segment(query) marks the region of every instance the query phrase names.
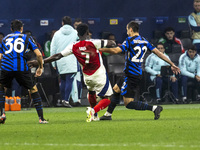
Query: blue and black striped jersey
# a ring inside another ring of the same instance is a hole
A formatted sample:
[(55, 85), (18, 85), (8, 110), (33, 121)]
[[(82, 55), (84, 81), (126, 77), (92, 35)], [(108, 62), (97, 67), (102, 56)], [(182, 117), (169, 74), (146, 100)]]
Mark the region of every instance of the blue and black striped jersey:
[(11, 71), (27, 71), (28, 69), (28, 67), (25, 55), (26, 51), (27, 50), (29, 49), (33, 51), (34, 50), (38, 48), (34, 41), (32, 37), (28, 36), (25, 34), (20, 34), (22, 33), (17, 31), (15, 32), (7, 35), (3, 40), (1, 45), (0, 52), (1, 54), (2, 52), (3, 56), (1, 60), (1, 68), (2, 70)]
[(142, 69), (141, 65), (143, 61), (144, 56), (147, 51), (148, 50), (152, 51), (155, 47), (151, 44), (143, 37), (140, 36), (128, 37), (120, 47), (123, 53), (124, 52), (126, 54), (125, 57), (126, 55), (125, 60), (126, 58), (125, 68), (124, 70), (125, 74), (130, 75), (128, 76), (135, 75), (142, 75)]

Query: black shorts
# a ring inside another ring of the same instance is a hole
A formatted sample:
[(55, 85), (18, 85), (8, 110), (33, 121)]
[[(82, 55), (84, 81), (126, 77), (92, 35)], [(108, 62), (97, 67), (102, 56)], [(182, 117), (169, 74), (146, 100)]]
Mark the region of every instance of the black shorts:
[(139, 76), (135, 76), (127, 77), (127, 75), (124, 79), (123, 86), (122, 84), (121, 91), (121, 95), (128, 98), (134, 98), (135, 94), (136, 91), (134, 90), (138, 89), (139, 84), (140, 85), (142, 77), (140, 74)]
[(12, 80), (15, 78), (19, 84), (19, 85), (23, 86), (28, 89), (33, 89), (31, 88), (35, 85), (33, 80), (32, 75), (30, 71), (9, 71), (1, 70), (0, 81), (0, 82), (4, 87), (11, 88), (12, 84)]

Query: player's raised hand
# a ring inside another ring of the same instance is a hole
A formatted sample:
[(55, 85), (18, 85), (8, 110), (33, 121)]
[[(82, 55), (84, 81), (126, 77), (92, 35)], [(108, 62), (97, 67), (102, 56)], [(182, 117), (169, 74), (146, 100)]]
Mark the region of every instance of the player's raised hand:
[(173, 64), (171, 67), (171, 69), (173, 72), (173, 73), (177, 75), (178, 74), (181, 72), (180, 69), (180, 68)]

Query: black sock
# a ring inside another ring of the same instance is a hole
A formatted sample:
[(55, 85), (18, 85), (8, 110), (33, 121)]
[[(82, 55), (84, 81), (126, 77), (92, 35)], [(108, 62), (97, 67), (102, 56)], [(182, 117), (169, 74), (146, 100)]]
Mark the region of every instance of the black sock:
[(125, 107), (129, 109), (142, 110), (148, 110), (152, 111), (152, 108), (153, 106), (147, 104), (142, 102), (143, 101), (133, 101), (129, 103), (127, 103), (129, 104)]
[(41, 98), (38, 92), (34, 92), (36, 93), (32, 93), (31, 96), (33, 100), (33, 102), (35, 106), (39, 119), (43, 119), (41, 120), (45, 119), (43, 117), (43, 110)]
[(113, 94), (111, 97), (111, 102), (109, 106), (108, 107), (107, 112), (111, 113), (112, 114), (117, 104), (119, 104), (120, 100), (120, 93), (116, 93), (115, 90)]
[(111, 101), (110, 105), (108, 107), (107, 112), (111, 113), (112, 114), (117, 104), (115, 102)]
[(2, 87), (0, 87), (0, 104), (1, 116), (4, 112), (5, 114), (5, 95), (4, 88)]

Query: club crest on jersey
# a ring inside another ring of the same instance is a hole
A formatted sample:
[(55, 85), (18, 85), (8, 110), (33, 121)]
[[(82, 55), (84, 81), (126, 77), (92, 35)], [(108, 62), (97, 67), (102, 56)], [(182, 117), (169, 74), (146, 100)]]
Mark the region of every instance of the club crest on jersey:
[(86, 49), (85, 45), (84, 47), (79, 47), (79, 50), (82, 51), (86, 50)]

